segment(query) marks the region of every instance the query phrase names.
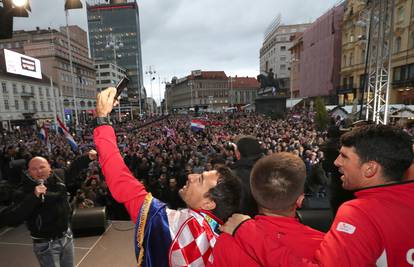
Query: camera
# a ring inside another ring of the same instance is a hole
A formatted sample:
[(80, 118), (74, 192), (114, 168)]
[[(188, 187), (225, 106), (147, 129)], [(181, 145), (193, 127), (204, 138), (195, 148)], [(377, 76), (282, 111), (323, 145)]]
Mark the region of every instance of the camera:
[(235, 151), (236, 147), (237, 147), (236, 144), (235, 144), (232, 142), (229, 141), (225, 143), (224, 146), (225, 149), (231, 151)]

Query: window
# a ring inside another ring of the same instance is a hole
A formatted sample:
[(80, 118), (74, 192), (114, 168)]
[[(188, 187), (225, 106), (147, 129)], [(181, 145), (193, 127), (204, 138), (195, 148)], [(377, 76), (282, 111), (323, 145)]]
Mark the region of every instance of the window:
[(343, 86), (346, 87), (348, 83), (348, 79), (347, 78), (343, 78)]
[(49, 97), (50, 95), (49, 88), (45, 88), (46, 92), (46, 96)]
[(25, 85), (21, 85), (22, 91), (23, 92), (25, 92), (26, 86)]
[(8, 93), (7, 88), (7, 84), (4, 82), (2, 82), (2, 90), (4, 94), (7, 94)]
[(413, 48), (414, 48), (414, 32), (413, 30), (410, 34), (410, 46), (408, 47)]
[(394, 68), (393, 75), (393, 81), (403, 81), (410, 80), (414, 79), (414, 64), (409, 64), (411, 65), (407, 65), (396, 67)]
[(26, 100), (25, 99), (23, 103), (24, 105), (24, 110), (28, 110), (29, 109), (28, 105), (28, 101)]
[(282, 71), (286, 71), (286, 66), (287, 65), (283, 64), (281, 65), (280, 66), (280, 70)]
[(9, 103), (7, 99), (5, 99), (4, 102), (5, 110), (9, 110)]
[(352, 66), (353, 64), (353, 54), (351, 51), (349, 59), (349, 65)]
[(286, 56), (281, 56), (280, 59), (280, 61), (284, 62), (285, 60), (286, 62)]
[(12, 84), (13, 92), (15, 94), (17, 94), (17, 88), (16, 84)]
[(15, 100), (15, 110), (19, 110), (19, 101), (17, 100)]
[(43, 92), (42, 87), (38, 87), (39, 92), (39, 96), (43, 96)]
[(404, 7), (398, 7), (397, 12), (397, 22), (402, 22), (404, 19)]
[(48, 102), (48, 111), (52, 111), (51, 104), (51, 102)]
[(44, 111), (44, 105), (42, 101), (40, 101), (40, 105), (41, 111)]
[(363, 89), (364, 89), (365, 85), (365, 81), (366, 83), (365, 79), (366, 75), (363, 74), (359, 76), (359, 81), (360, 87), (358, 88)]
[(286, 46), (281, 46), (280, 49), (280, 51), (286, 51)]
[(349, 88), (353, 88), (354, 86), (353, 81), (354, 83), (353, 78), (353, 76), (352, 76), (350, 77), (349, 78)]
[(410, 64), (410, 66), (409, 64), (407, 68), (408, 72), (408, 79), (410, 80), (414, 80), (414, 64)]
[(347, 65), (347, 57), (345, 54), (343, 57), (343, 67), (346, 67)]
[(32, 101), (32, 107), (33, 111), (36, 111), (36, 102), (34, 101)]
[(361, 52), (361, 61), (359, 62), (364, 63), (365, 63), (366, 50), (364, 49), (362, 49)]
[(397, 53), (401, 50), (401, 38), (399, 35), (397, 38), (396, 36), (395, 43), (394, 52)]

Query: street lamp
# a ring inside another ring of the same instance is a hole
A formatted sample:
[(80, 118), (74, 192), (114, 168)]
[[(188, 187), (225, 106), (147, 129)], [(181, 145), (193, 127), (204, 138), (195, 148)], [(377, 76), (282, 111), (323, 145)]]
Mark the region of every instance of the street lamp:
[[(108, 48), (113, 48), (113, 57), (115, 68), (117, 68), (117, 57), (116, 50), (123, 47), (123, 43), (118, 40), (113, 34), (110, 34), (109, 36), (109, 40), (106, 45), (105, 47)], [(118, 116), (120, 122), (121, 120), (121, 101), (119, 101), (118, 108)], [(117, 72), (117, 69), (116, 70)]]
[(145, 74), (148, 74), (150, 78), (150, 92), (151, 90), (150, 94), (152, 99), (153, 99), (152, 82), (156, 78), (152, 75), (155, 75), (157, 73), (155, 69), (154, 70), (153, 66), (148, 66), (146, 71)]
[(75, 125), (78, 126), (78, 116), (76, 100), (76, 90), (74, 81), (73, 68), (72, 55), (72, 51), (70, 35), (68, 21), (68, 10), (71, 9), (78, 9), (82, 8), (82, 3), (78, 0), (66, 0), (65, 3), (65, 8), (66, 26), (66, 30), (68, 45), (69, 55), (70, 71), (71, 77), (71, 81), (73, 93), (74, 108), (75, 114)]

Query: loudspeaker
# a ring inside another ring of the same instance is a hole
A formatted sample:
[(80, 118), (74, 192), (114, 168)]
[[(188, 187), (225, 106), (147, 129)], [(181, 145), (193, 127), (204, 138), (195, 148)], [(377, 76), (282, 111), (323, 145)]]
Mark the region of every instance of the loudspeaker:
[(91, 208), (75, 209), (72, 216), (72, 220), (71, 227), (73, 232), (75, 236), (93, 236), (100, 235), (105, 232), (107, 225), (106, 207), (95, 207)]
[(13, 28), (13, 15), (10, 9), (4, 7), (0, 7), (0, 39), (7, 39), (12, 38)]

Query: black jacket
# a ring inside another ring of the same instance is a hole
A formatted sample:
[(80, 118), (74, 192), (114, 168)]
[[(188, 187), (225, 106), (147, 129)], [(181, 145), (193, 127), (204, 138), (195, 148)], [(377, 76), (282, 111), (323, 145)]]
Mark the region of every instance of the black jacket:
[(15, 199), (16, 204), (11, 206), (2, 216), (2, 221), (8, 225), (17, 225), (26, 220), (26, 224), (33, 237), (44, 238), (51, 238), (59, 236), (68, 228), (70, 214), (70, 207), (67, 198), (66, 187), (62, 178), (59, 177), (53, 172), (48, 179), (44, 183), (47, 188), (47, 191), (44, 197), (44, 202), (34, 194), (34, 188), (39, 184), (28, 176), (22, 182), (22, 184), (16, 192)]
[[(63, 170), (54, 170), (48, 179), (46, 179), (44, 185), (48, 188), (43, 201), (34, 194), (34, 189), (39, 183), (27, 175), (25, 175), (20, 186), (15, 193), (14, 203), (0, 215), (0, 220), (3, 225), (17, 225), (25, 221), (28, 229), (33, 237), (42, 238), (49, 238), (60, 237), (64, 231), (68, 230), (71, 215), (71, 211), (68, 199), (67, 190), (65, 184), (65, 176), (70, 175), (74, 175), (78, 173), (84, 168), (88, 166), (75, 161), (70, 168)], [(86, 160), (84, 156), (77, 160), (88, 164), (90, 160)]]
[(254, 164), (257, 160), (261, 158), (261, 155), (246, 158), (242, 158), (234, 163), (231, 168), (239, 178), (242, 184), (242, 194), (240, 208), (240, 213), (248, 215), (252, 218), (257, 215), (258, 211), (257, 204), (253, 197), (251, 192), (250, 181), (250, 174)]

